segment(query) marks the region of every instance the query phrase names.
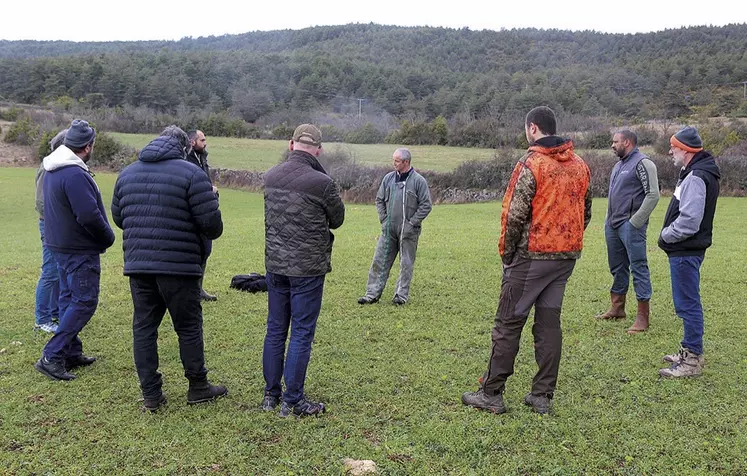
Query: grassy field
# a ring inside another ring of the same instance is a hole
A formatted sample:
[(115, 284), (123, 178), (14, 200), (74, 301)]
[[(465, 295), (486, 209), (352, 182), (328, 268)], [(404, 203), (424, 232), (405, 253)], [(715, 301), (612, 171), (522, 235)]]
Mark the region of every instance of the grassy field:
[[(587, 232), (585, 251), (568, 286), (563, 312), (564, 352), (553, 415), (540, 417), (521, 404), (535, 370), (529, 325), (524, 334), (515, 373), (506, 386), (507, 414), (498, 416), (462, 406), (459, 395), (474, 388), (486, 366), (501, 273), (497, 251), (500, 203), (435, 207), (424, 226), (409, 305), (399, 308), (390, 303), (394, 276), (381, 303), (360, 308), (355, 299), (362, 294), (379, 227), (373, 206), (350, 206), (337, 238), (306, 386), (309, 397), (327, 402), (329, 413), (318, 419), (282, 419), (259, 409), (263, 388), (261, 353), (266, 317), (266, 296), (235, 292), (228, 287), (232, 275), (263, 270), (263, 224), (261, 195), (229, 190), (220, 191), (226, 232), (215, 244), (205, 281), (206, 289), (219, 293), (219, 302), (204, 305), (206, 356), (211, 380), (229, 386), (230, 396), (213, 404), (188, 408), (175, 334), (166, 318), (160, 332), (161, 368), (170, 400), (163, 413), (141, 414), (131, 343), (131, 302), (127, 280), (122, 275), (121, 236), (102, 260), (102, 289), (99, 310), (82, 334), (86, 352), (101, 358), (94, 366), (77, 371), (78, 379), (68, 383), (50, 381), (32, 368), (47, 338), (33, 332), (34, 292), (41, 257), (33, 201), (33, 169), (0, 168), (0, 214), (5, 232), (0, 235), (0, 363), (0, 474), (342, 474), (342, 458), (374, 459), (383, 474), (747, 474), (747, 435), (745, 334), (746, 274), (744, 223), (747, 215), (745, 199), (720, 199), (713, 246), (703, 266), (702, 294), (706, 313), (706, 372), (698, 379), (675, 381), (658, 379), (662, 355), (676, 350), (682, 333), (681, 322), (674, 317), (666, 256), (654, 244), (667, 202), (664, 198), (654, 214), (649, 235), (649, 254), (654, 290), (651, 331), (630, 337), (623, 332), (631, 322), (601, 323), (591, 317), (606, 307), (610, 282), (603, 238), (604, 200), (594, 200), (594, 219)], [(109, 204), (115, 175), (100, 173), (96, 178)]]
[[(208, 137), (209, 159), (211, 166), (243, 170), (264, 171), (277, 164), (288, 145), (288, 141), (274, 140), (260, 140), (217, 137)], [(493, 157), (494, 149), (487, 149), (433, 146), (408, 146), (413, 156), (413, 166), (420, 169), (439, 171), (448, 171), (454, 169), (459, 163), (469, 160), (487, 160)], [(324, 145), (325, 149), (332, 151), (339, 149), (349, 150), (357, 162), (369, 165), (391, 165), (391, 158), (394, 151), (399, 146), (386, 144), (353, 144), (329, 143)], [(111, 133), (111, 135), (126, 144), (138, 149), (144, 147), (156, 135)]]

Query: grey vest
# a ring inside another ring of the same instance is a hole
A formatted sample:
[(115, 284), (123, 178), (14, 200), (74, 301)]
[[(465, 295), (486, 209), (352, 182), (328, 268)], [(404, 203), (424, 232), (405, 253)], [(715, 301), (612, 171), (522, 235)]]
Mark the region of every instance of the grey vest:
[(649, 158), (636, 148), (623, 159), (618, 161), (613, 168), (611, 175), (608, 198), (607, 224), (616, 229), (627, 221), (635, 214), (642, 204), (645, 197), (645, 190), (636, 172), (637, 167), (640, 161)]

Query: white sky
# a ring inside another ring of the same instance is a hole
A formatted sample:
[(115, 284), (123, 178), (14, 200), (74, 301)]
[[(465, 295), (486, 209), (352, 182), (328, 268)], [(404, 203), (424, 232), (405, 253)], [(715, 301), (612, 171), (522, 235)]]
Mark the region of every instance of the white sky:
[(747, 23), (747, 8), (742, 0), (628, 0), (615, 2), (607, 0), (531, 0), (527, 1), (475, 0), (430, 0), (426, 1), (388, 0), (369, 1), (351, 0), (270, 0), (248, 1), (216, 0), (200, 2), (190, 0), (167, 2), (156, 0), (99, 1), (87, 2), (39, 0), (10, 0), (0, 10), (0, 39), (13, 39), (90, 41), (178, 39), (189, 36), (193, 37), (242, 33), (259, 30), (298, 29), (320, 25), (337, 25), (351, 23), (371, 23), (408, 26), (442, 26), (455, 28), (468, 27), (474, 30), (528, 27), (569, 30), (591, 30), (614, 33), (636, 33), (699, 25), (719, 26), (732, 23)]

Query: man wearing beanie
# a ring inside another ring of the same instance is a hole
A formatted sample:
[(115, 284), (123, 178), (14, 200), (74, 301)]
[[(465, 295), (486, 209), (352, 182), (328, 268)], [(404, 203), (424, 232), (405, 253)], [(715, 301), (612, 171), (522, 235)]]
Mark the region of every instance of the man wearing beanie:
[[(49, 250), (44, 244), (44, 206), (43, 185), (46, 172), (42, 163), (37, 172), (35, 179), (36, 190), (35, 197), (35, 208), (39, 215), (39, 224), (42, 246), (42, 264), (40, 277), (36, 288), (35, 329), (53, 334), (57, 331), (59, 319), (59, 275), (56, 261)], [(63, 142), (67, 129), (63, 129), (49, 141), (50, 151), (54, 152)]]
[(712, 155), (703, 149), (702, 141), (695, 127), (686, 127), (671, 137), (669, 154), (677, 167), (681, 167), (679, 178), (666, 214), (658, 245), (667, 253), (670, 265), (673, 300), (676, 314), (683, 320), (684, 336), (678, 353), (664, 356), (664, 361), (671, 363), (671, 367), (659, 370), (662, 377), (687, 377), (699, 375), (703, 368), (703, 339), (704, 327), (703, 310), (700, 297), (700, 268), (704, 259), (705, 251), (712, 244), (712, 229), (719, 189), (720, 171)]
[(75, 119), (65, 135), (64, 143), (42, 161), (46, 172), (43, 182), (45, 246), (49, 249), (58, 265), (60, 284), (59, 308), (60, 320), (57, 331), (44, 348), (42, 356), (34, 366), (37, 370), (53, 379), (70, 381), (76, 377), (68, 371), (77, 367), (91, 365), (97, 358), (84, 355), (81, 341), (78, 335), (94, 314), (98, 305), (100, 274), (100, 255), (114, 243), (115, 236), (108, 222), (100, 192), (86, 164), (90, 159), (93, 150), (96, 132), (86, 121)]
[(631, 272), (637, 301), (636, 317), (632, 326), (627, 330), (627, 334), (635, 334), (646, 331), (649, 327), (650, 303), (652, 289), (647, 258), (647, 229), (649, 218), (659, 200), (658, 176), (655, 164), (637, 148), (637, 135), (629, 130), (621, 130), (613, 135), (612, 148), (619, 159), (611, 171), (608, 199), (608, 207), (605, 222), (605, 236), (609, 268), (614, 280), (610, 289), (611, 305), (609, 310), (596, 316), (597, 319), (614, 320), (626, 318), (625, 307)]
[(180, 357), (189, 386), (187, 393), (188, 405), (207, 402), (228, 394), (225, 386), (210, 384), (205, 364), (202, 309), (199, 290), (205, 255), (204, 239), (217, 239), (223, 232), (222, 216), (208, 177), (199, 167), (184, 161), (189, 143), (187, 133), (172, 124), (140, 151), (138, 160), (120, 173), (114, 188), (112, 203), (112, 214), (115, 224), (123, 230), (124, 274), (129, 277), (133, 306), (133, 347), (134, 359), (146, 411), (157, 411), (167, 400), (162, 391), (162, 378), (159, 372), (158, 330), (167, 309), (178, 337)]

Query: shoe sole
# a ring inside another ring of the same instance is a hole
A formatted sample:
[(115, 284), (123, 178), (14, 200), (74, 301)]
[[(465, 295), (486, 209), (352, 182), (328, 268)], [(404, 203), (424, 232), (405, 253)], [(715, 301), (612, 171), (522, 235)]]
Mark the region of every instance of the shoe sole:
[(228, 395), (228, 391), (225, 392), (225, 393), (207, 398), (205, 398), (197, 400), (187, 400), (188, 405), (194, 405), (198, 404), (211, 402)]
[(475, 409), (483, 411), (487, 411), (496, 414), (502, 414), (507, 412), (507, 410), (505, 406), (501, 407), (486, 407), (478, 406), (465, 402), (462, 398), (462, 403), (465, 405)]
[(48, 372), (42, 367), (37, 363), (34, 364), (35, 369), (49, 378), (56, 381), (68, 381), (73, 380), (77, 377), (71, 374), (72, 378), (68, 379), (64, 378), (60, 378), (55, 376)]

